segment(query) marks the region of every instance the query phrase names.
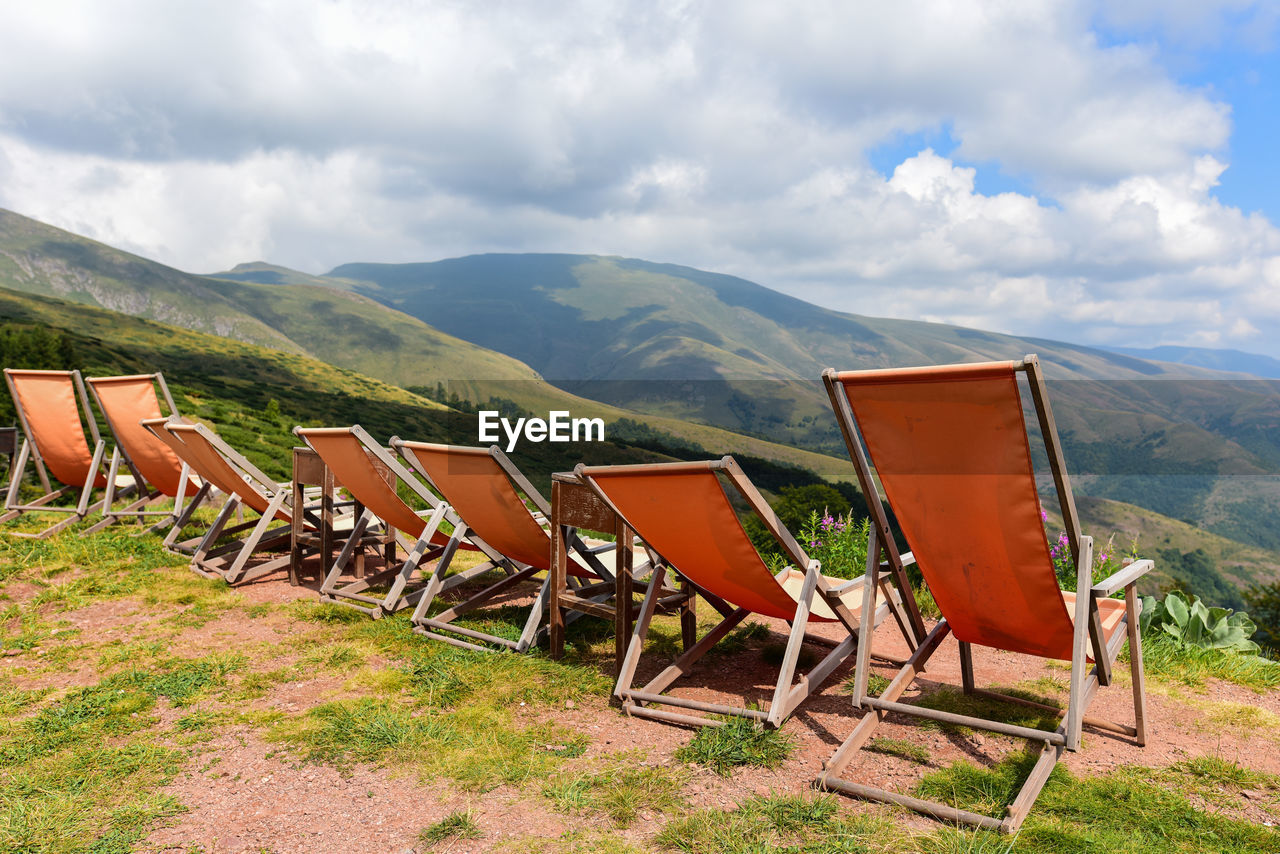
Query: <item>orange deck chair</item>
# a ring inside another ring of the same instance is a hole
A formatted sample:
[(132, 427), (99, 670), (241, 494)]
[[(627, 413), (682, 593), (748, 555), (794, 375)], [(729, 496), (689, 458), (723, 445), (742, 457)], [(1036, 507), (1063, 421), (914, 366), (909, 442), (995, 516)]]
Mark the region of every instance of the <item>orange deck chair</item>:
[[(170, 416), (179, 415), (162, 373), (93, 378), (87, 380), (91, 392), (104, 416), (115, 441), (108, 474), (101, 521), (85, 531), (86, 536), (125, 518), (163, 517), (149, 530), (154, 532), (171, 527), (163, 545), (171, 549), (178, 534), (198, 507), (207, 499), (211, 488), (208, 483), (197, 483), (190, 475), (189, 465), (180, 459), (171, 447), (142, 425), (143, 420), (162, 418), (160, 396), (164, 398)], [(122, 465), (132, 472), (140, 494), (132, 503), (120, 508), (114, 508), (115, 493), (114, 481)], [(143, 509), (166, 499), (173, 499), (173, 510), (149, 510)]]
[[(880, 501), (872, 501), (874, 550), (886, 553), (890, 567), (913, 561), (918, 566), (943, 616), (880, 696), (868, 696), (869, 662), (860, 654), (854, 680), (854, 705), (866, 711), (856, 728), (828, 762), (818, 782), (822, 787), (867, 799), (898, 804), (941, 819), (1013, 833), (1020, 826), (1064, 750), (1079, 750), (1083, 723), (1145, 743), (1143, 671), (1135, 582), (1153, 567), (1151, 560), (1134, 561), (1100, 584), (1091, 583), (1092, 539), (1082, 534), (1038, 359), (1032, 354), (1019, 361), (823, 374), (825, 382), (865, 495), (876, 495), (872, 464), (912, 553), (900, 557)], [(1029, 739), (1040, 751), (1038, 761), (1003, 817), (999, 819), (848, 781), (840, 776), (888, 712), (921, 717)], [(897, 702), (949, 632), (958, 640), (964, 692), (1064, 714), (1052, 707), (975, 688), (971, 646), (978, 645), (1071, 663), (1070, 691), (1064, 720), (1054, 733)], [(1018, 380), (1025, 373), (1078, 570), (1077, 594), (1060, 591), (1044, 531)], [(1130, 645), (1135, 727), (1084, 716), (1098, 688), (1112, 683), (1112, 668), (1127, 637)], [(875, 585), (868, 585), (864, 610), (875, 603)], [(1124, 600), (1108, 598), (1123, 588)], [(877, 573), (880, 561), (868, 562)]]
[[(551, 537), (543, 523), (550, 521), (550, 504), (498, 447), (467, 447), (404, 441), (394, 436), (389, 443), (451, 507), (458, 520), (453, 537), (460, 542), (469, 540), (484, 548), (494, 568), (505, 568), (507, 576), (439, 614), (427, 616), (433, 600), (439, 594), (464, 582), (458, 573), (446, 578), (444, 563), (438, 564), (412, 617), (416, 632), (465, 647), (484, 648), (449, 636), (456, 635), (522, 652), (533, 646), (547, 629), (542, 619), (547, 615), (551, 578)], [(522, 581), (535, 581), (539, 572), (544, 574), (518, 641), (455, 625), (453, 620), (488, 603)], [(616, 547), (612, 542), (590, 548), (573, 532), (567, 544), (569, 548), (568, 579), (576, 595), (600, 603), (614, 596), (615, 575), (597, 556)], [(522, 494), (534, 505), (532, 511), (522, 498)]]
[[(819, 561), (810, 559), (731, 456), (717, 461), (596, 467), (577, 466), (574, 472), (616, 510), (651, 550), (657, 564), (614, 691), (627, 713), (685, 725), (719, 725), (719, 720), (649, 707), (661, 705), (753, 719), (776, 728), (858, 648), (859, 631), (865, 638), (893, 609), (914, 648), (914, 638), (899, 607), (902, 598), (882, 580), (887, 601), (860, 622), (865, 576), (850, 580), (822, 576)], [(790, 622), (789, 638), (767, 711), (706, 702), (663, 693), (750, 613)], [(632, 684), (666, 569), (673, 568), (725, 617), (720, 623), (640, 689)], [(721, 474), (768, 528), (793, 564), (774, 576), (748, 537), (721, 482)], [(825, 657), (797, 680), (797, 662), (805, 640), (832, 647)], [(844, 629), (841, 640), (833, 641), (807, 632), (810, 623), (837, 623)], [(869, 653), (870, 642), (860, 646)]]
[[(441, 523), (459, 524), (447, 505), (441, 501), (359, 425), (346, 428), (294, 428), (293, 432), (318, 454), (338, 482), (365, 510), (355, 522), (354, 531), (328, 572), (321, 588), (321, 600), (350, 607), (378, 618), (416, 604), (431, 582), (413, 576), (422, 564), (438, 559), (446, 569), (457, 549), (484, 550), (488, 547), (454, 538), (440, 530)], [(342, 575), (360, 541), (378, 519), (395, 530), (397, 540), (408, 556), (399, 566), (388, 566), (372, 575), (342, 582)], [(395, 479), (428, 505), (421, 513), (402, 500), (393, 484), (388, 484), (379, 465), (393, 474)], [(495, 568), (487, 563), (458, 575), (467, 580)], [(369, 595), (366, 591), (390, 582), (385, 596)]]
[[(109, 485), (103, 469), (105, 445), (100, 436), (79, 371), (22, 370), (6, 368), (3, 372), (17, 412), (23, 436), (17, 459), (12, 468), (1, 523), (27, 512), (53, 512), (70, 514), (67, 518), (37, 533), (11, 533), (21, 537), (45, 538), (85, 518), (102, 506), (102, 501), (90, 505), (94, 489), (104, 489)], [(20, 503), (19, 494), (28, 463), (33, 463), (44, 494), (28, 503)], [(53, 501), (78, 489), (79, 497), (74, 507), (50, 506)], [(62, 485), (54, 489), (49, 476)], [(85, 437), (86, 423), (93, 447)]]
[[(291, 505), (292, 483), (276, 483), (203, 424), (190, 424), (173, 417), (143, 420), (142, 425), (163, 442), (203, 480), (223, 493), (226, 498), (215, 519), (194, 550), (190, 567), (201, 576), (222, 578), (232, 585), (247, 581), (288, 566), (290, 559), (289, 553), (249, 566), (249, 560), (256, 553), (289, 546), (293, 509)], [(233, 513), (244, 506), (260, 515), (258, 519), (227, 527)], [(215, 546), (220, 537), (245, 535), (228, 544)], [(276, 522), (282, 523), (273, 529), (271, 525)]]

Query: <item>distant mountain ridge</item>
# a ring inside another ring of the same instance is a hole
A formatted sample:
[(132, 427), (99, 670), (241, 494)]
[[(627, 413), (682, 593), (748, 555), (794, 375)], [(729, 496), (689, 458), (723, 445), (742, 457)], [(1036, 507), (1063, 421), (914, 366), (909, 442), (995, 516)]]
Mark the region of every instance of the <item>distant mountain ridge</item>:
[(239, 266), (221, 278), (187, 274), (0, 210), (0, 286), (36, 293), (51, 293), (173, 323), (310, 355), (411, 389), (441, 385), (477, 401), (496, 393), (527, 409), (570, 408), (605, 417), (639, 419), (718, 453), (750, 453), (803, 465), (828, 476), (848, 477), (848, 464), (818, 377), (823, 367), (860, 368), (1017, 358), (1037, 351), (1051, 381), (1051, 395), (1071, 469), (1081, 492), (1127, 501), (1245, 542), (1280, 549), (1280, 395), (1274, 381), (1155, 361), (1078, 345), (929, 323), (845, 314), (821, 308), (740, 278), (637, 259), (575, 255), (481, 255), (420, 264), (346, 264), (318, 277), (262, 262)]
[(1163, 345), (1151, 348), (1107, 347), (1110, 351), (1140, 358), (1201, 367), (1215, 370), (1245, 373), (1266, 378), (1280, 379), (1280, 360), (1266, 356), (1233, 349), (1202, 348), (1173, 345)]

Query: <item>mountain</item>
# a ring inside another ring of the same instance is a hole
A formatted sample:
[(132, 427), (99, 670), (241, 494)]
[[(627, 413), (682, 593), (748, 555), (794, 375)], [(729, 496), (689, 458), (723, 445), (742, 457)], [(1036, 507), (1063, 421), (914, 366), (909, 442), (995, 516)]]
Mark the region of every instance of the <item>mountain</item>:
[(1155, 361), (1065, 343), (825, 310), (736, 277), (631, 259), (574, 255), (487, 255), (408, 265), (351, 264), (319, 277), (260, 262), (211, 277), (186, 274), (10, 213), (0, 212), (0, 286), (116, 306), (146, 317), (178, 317), (178, 323), (310, 356), (437, 398), (482, 402), (497, 397), (531, 412), (557, 408), (608, 420), (613, 434), (665, 448), (697, 444), (705, 454), (748, 454), (798, 465), (830, 477), (849, 479), (850, 471), (817, 375), (825, 365), (852, 368), (1014, 358), (1037, 351), (1047, 369), (1059, 427), (1079, 493), (1130, 503), (1255, 546), (1280, 548), (1280, 398), (1274, 381)]
[[(0, 288), (61, 298), (312, 358), (406, 388), (428, 391), (443, 387), (446, 396), (481, 402), (497, 397), (527, 412), (570, 411), (576, 417), (599, 417), (625, 433), (641, 414), (578, 397), (546, 382), (525, 363), (442, 332), (418, 319), (340, 286), (342, 281), (324, 279), (335, 287), (317, 285), (303, 274), (266, 264), (245, 265), (227, 274), (270, 279), (269, 284), (188, 274), (0, 208)], [(824, 472), (843, 471), (849, 464), (840, 459), (673, 418), (643, 417), (647, 428), (674, 442), (748, 455)], [(474, 434), (457, 440), (475, 442)]]
[(1280, 378), (1280, 360), (1266, 356), (1233, 349), (1215, 349), (1168, 345), (1149, 348), (1107, 347), (1110, 351), (1140, 358), (1201, 367), (1222, 371), (1238, 372), (1273, 379)]
[(698, 420), (835, 455), (842, 447), (817, 377), (825, 366), (852, 369), (1015, 358), (1035, 351), (1045, 367), (1058, 424), (1071, 468), (1085, 491), (1147, 507), (1257, 545), (1280, 548), (1280, 482), (1280, 383), (1202, 368), (1143, 359), (1089, 347), (937, 324), (848, 314), (824, 309), (735, 277), (633, 259), (574, 255), (481, 255), (420, 264), (345, 264), (327, 274), (332, 280), (404, 312), (428, 318), (442, 330), (520, 359), (561, 388), (633, 409)]
[[(267, 473), (286, 481), (290, 476), (290, 449), (298, 442), (289, 430), (295, 424), (326, 426), (358, 423), (383, 440), (395, 434), (419, 440), (473, 445), (475, 418), (394, 385), (313, 358), (137, 318), (100, 308), (0, 288), (0, 352), (5, 355), (4, 366), (57, 369), (80, 368), (87, 377), (163, 372), (182, 414), (213, 423), (220, 434)], [(522, 443), (511, 456), (538, 487), (549, 492), (550, 475), (585, 460), (593, 464), (620, 464), (674, 460), (690, 454), (682, 439), (649, 426), (644, 441), (638, 444), (620, 436), (589, 444)], [(817, 482), (817, 476), (806, 470), (747, 456), (743, 466), (764, 485)], [(24, 337), (42, 346), (26, 347), (24, 357), (10, 358), (10, 345)], [(5, 395), (0, 407), (3, 424), (11, 424), (14, 414)], [(280, 417), (269, 416), (271, 400), (276, 402)], [(716, 430), (703, 435), (723, 440)]]
[[(398, 434), (436, 441), (467, 442), (471, 420), (400, 388), (318, 360), (136, 318), (103, 309), (0, 289), (0, 347), (29, 332), (57, 339), (58, 361), (23, 366), (50, 368), (81, 367), (89, 376), (127, 374), (159, 370), (165, 373), (182, 413), (214, 424), (219, 433), (275, 478), (288, 479), (293, 424), (344, 424), (358, 421), (378, 437)], [(1102, 538), (1114, 533), (1114, 541), (1103, 547), (1126, 549), (1136, 537), (1142, 553), (1157, 557), (1157, 568), (1144, 583), (1143, 592), (1156, 592), (1176, 584), (1201, 593), (1217, 604), (1239, 605), (1238, 587), (1280, 579), (1280, 553), (1247, 546), (1138, 507), (1102, 499), (1082, 498), (1079, 504), (1084, 523)], [(647, 441), (637, 444), (621, 439), (591, 446), (524, 445), (512, 456), (541, 489), (548, 490), (550, 472), (565, 470), (584, 456), (596, 463), (636, 463), (705, 456), (707, 452), (676, 447), (665, 451), (659, 446), (672, 438), (650, 428)], [(781, 485), (820, 482), (812, 473), (773, 465), (762, 459), (745, 459), (744, 465), (755, 482), (773, 493)], [(266, 414), (273, 399), (279, 405), (279, 419)]]

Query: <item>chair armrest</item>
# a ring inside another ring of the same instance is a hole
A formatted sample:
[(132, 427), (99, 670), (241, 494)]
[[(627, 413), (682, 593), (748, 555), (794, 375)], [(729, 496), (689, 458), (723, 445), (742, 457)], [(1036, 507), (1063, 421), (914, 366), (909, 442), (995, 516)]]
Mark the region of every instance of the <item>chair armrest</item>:
[(838, 585), (834, 585), (830, 588), (830, 592), (834, 594), (839, 595), (853, 588), (864, 585), (867, 577), (864, 575)]
[(1154, 562), (1148, 558), (1131, 562), (1106, 579), (1093, 586), (1092, 591), (1095, 595), (1104, 598), (1109, 597), (1119, 590), (1136, 582), (1139, 578), (1154, 568)]
[[(900, 555), (901, 562), (904, 567), (916, 563), (913, 552), (907, 552)], [(890, 565), (886, 560), (881, 563), (881, 569), (888, 569)]]
[(617, 544), (613, 542), (606, 542), (599, 545), (585, 549), (592, 554), (597, 554), (614, 549)]

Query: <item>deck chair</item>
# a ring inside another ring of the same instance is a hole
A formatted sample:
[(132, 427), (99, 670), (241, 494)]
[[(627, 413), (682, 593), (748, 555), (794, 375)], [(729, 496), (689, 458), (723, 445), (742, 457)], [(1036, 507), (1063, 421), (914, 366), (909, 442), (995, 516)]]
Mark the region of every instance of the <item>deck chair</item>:
[[(461, 582), (458, 575), (447, 577), (445, 560), (438, 564), (411, 618), (417, 632), (433, 638), (471, 648), (477, 645), (449, 636), (455, 635), (523, 653), (533, 645), (547, 629), (543, 621), (548, 612), (551, 577), (551, 536), (542, 523), (550, 520), (551, 506), (498, 447), (467, 447), (404, 441), (394, 436), (389, 443), (450, 506), (458, 518), (453, 535), (455, 542), (473, 541), (489, 555), (492, 569), (504, 569), (508, 575), (443, 612), (429, 617), (427, 612), (436, 596)], [(522, 581), (536, 581), (539, 573), (544, 574), (520, 636), (516, 641), (455, 625), (453, 620), (490, 602)], [(568, 577), (576, 595), (598, 605), (614, 596), (615, 574), (597, 556), (616, 547), (612, 542), (589, 548), (574, 531), (568, 540)], [(535, 507), (532, 511), (521, 497), (522, 492)]]
[[(176, 417), (143, 419), (142, 425), (181, 459), (206, 483), (222, 492), (227, 497), (213, 522), (194, 548), (190, 568), (204, 577), (221, 578), (231, 584), (243, 583), (289, 565), (290, 558), (287, 549), (290, 540), (293, 508), (291, 502), (293, 485), (276, 483), (203, 424), (189, 424)], [(256, 553), (278, 549), (286, 545), (285, 554), (250, 566), (249, 561)], [(228, 526), (234, 513), (246, 507), (259, 515), (257, 519)], [(215, 545), (222, 536), (239, 537), (232, 542), (219, 546)]]
[[(752, 719), (776, 728), (857, 649), (859, 636), (866, 637), (902, 599), (884, 582), (886, 599), (869, 619), (860, 620), (865, 576), (850, 580), (823, 577), (819, 561), (810, 559), (731, 456), (717, 461), (574, 468), (578, 477), (598, 492), (652, 550), (657, 564), (613, 692), (627, 713), (684, 725), (719, 725), (721, 720), (649, 707), (659, 705)], [(703, 656), (751, 613), (787, 621), (792, 626), (768, 710), (709, 703), (664, 693)], [(641, 688), (632, 685), (665, 571), (671, 567), (725, 618)], [(751, 543), (718, 476), (723, 475), (773, 535), (793, 565), (774, 576)], [(798, 659), (805, 640), (832, 647), (825, 657), (796, 681)], [(806, 631), (810, 623), (839, 623), (844, 630), (843, 639), (834, 642)]]
[[(109, 485), (103, 467), (105, 444), (100, 436), (79, 371), (22, 370), (7, 368), (3, 372), (17, 412), (23, 436), (17, 459), (13, 464), (1, 522), (7, 521), (27, 512), (69, 513), (67, 518), (36, 533), (5, 532), (13, 536), (43, 539), (85, 518), (103, 505), (101, 501), (91, 504), (93, 490), (104, 489)], [(19, 494), (28, 463), (33, 463), (44, 495), (22, 504)], [(52, 502), (77, 490), (80, 495), (75, 506), (53, 506)], [(92, 446), (85, 438), (86, 423)], [(61, 485), (54, 489), (50, 476)], [(123, 481), (121, 487), (128, 488), (128, 483)]]
[[(212, 487), (207, 482), (197, 483), (190, 475), (190, 466), (180, 459), (171, 447), (142, 425), (141, 421), (161, 418), (160, 395), (164, 397), (170, 416), (177, 416), (177, 408), (161, 373), (128, 376), (88, 378), (88, 386), (116, 441), (109, 468), (102, 511), (103, 519), (82, 533), (88, 535), (126, 518), (162, 517), (149, 529), (153, 532), (171, 528), (164, 541), (165, 548), (173, 548), (178, 533), (209, 495)], [(122, 507), (115, 507), (115, 479), (123, 466), (132, 472), (138, 490), (136, 500)], [(173, 499), (173, 510), (152, 510), (144, 509), (166, 499)]]
[[(1135, 582), (1154, 566), (1149, 559), (1132, 562), (1098, 585), (1091, 582), (1092, 538), (1083, 536), (1038, 359), (1030, 354), (1021, 361), (823, 374), (825, 383), (865, 495), (876, 495), (872, 464), (912, 553), (900, 557), (880, 501), (871, 501), (875, 551), (888, 553), (888, 564), (916, 563), (943, 616), (879, 697), (868, 696), (869, 661), (859, 655), (854, 680), (854, 704), (866, 714), (828, 762), (818, 782), (821, 787), (872, 800), (902, 805), (933, 817), (1008, 832), (1017, 831), (1064, 750), (1079, 750), (1083, 724), (1145, 741), (1142, 654)], [(840, 776), (888, 713), (920, 717), (1025, 738), (1040, 750), (1034, 768), (1000, 820), (850, 781)], [(973, 644), (1071, 663), (1070, 696), (1061, 725), (1052, 732), (897, 702), (950, 632), (958, 640), (964, 692), (1062, 714), (1057, 708), (976, 688), (973, 676)], [(1078, 572), (1077, 593), (1065, 593), (1059, 588), (1044, 532), (1018, 378), (1025, 373)], [(1130, 648), (1135, 726), (1085, 717), (1098, 688), (1111, 684), (1113, 667), (1126, 638)], [(863, 611), (875, 604), (875, 584), (868, 585)], [(1123, 588), (1124, 600), (1108, 598)], [(881, 563), (869, 560), (873, 575)]]
[[(440, 500), (359, 425), (346, 428), (294, 428), (293, 432), (318, 454), (340, 485), (366, 509), (356, 520), (352, 533), (327, 574), (321, 588), (321, 601), (348, 606), (376, 618), (416, 605), (430, 582), (413, 576), (421, 565), (437, 559), (446, 567), (459, 548), (493, 552), (488, 547), (473, 541), (465, 543), (442, 532), (441, 523), (459, 524), (446, 503)], [(368, 576), (343, 582), (342, 576), (360, 541), (378, 520), (396, 530), (397, 541), (408, 554), (400, 566), (390, 565)], [(428, 508), (420, 514), (400, 497), (394, 484), (388, 484), (379, 465), (393, 474), (395, 480), (424, 501)], [(457, 584), (495, 568), (486, 564), (459, 574)], [(389, 582), (386, 594), (379, 596), (369, 595), (368, 590)]]

